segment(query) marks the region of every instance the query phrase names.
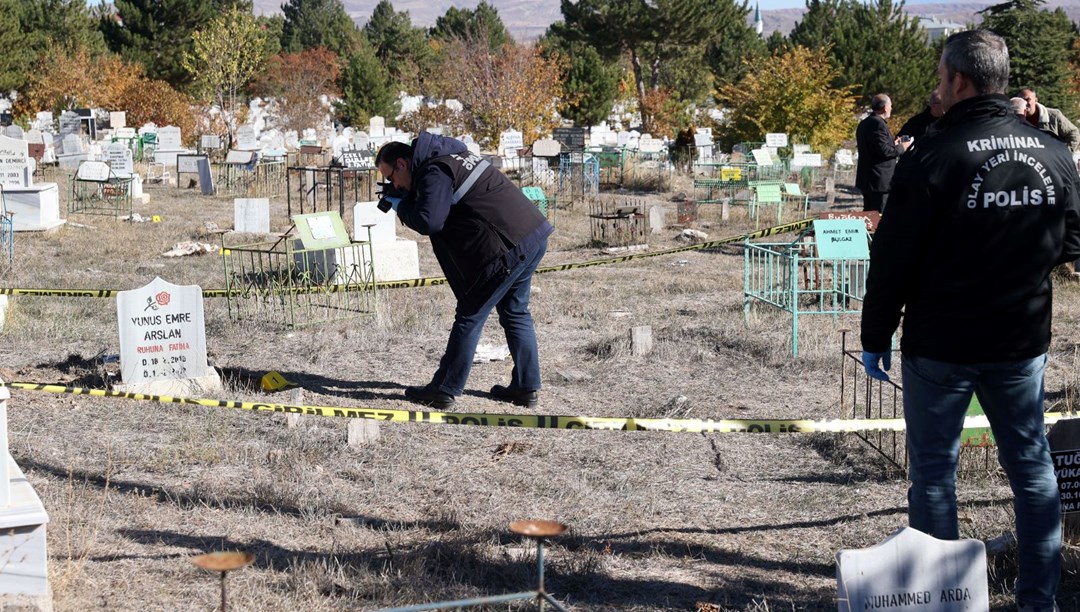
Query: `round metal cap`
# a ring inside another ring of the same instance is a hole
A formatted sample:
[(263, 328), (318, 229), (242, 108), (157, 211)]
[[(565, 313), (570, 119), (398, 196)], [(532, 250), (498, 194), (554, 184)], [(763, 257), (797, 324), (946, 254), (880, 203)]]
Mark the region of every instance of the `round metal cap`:
[(254, 560), (254, 555), (250, 553), (238, 551), (221, 551), (199, 555), (191, 560), (198, 567), (209, 570), (225, 572), (241, 568), (251, 564)]
[(539, 519), (541, 520), (522, 520), (513, 522), (509, 525), (511, 532), (528, 537), (550, 537), (562, 534), (568, 530), (568, 526), (555, 521)]

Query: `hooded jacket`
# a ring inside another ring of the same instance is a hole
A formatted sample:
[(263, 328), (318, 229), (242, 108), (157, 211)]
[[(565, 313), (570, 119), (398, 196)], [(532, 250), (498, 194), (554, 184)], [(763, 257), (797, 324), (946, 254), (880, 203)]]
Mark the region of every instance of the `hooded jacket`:
[(865, 351), (886, 352), (903, 313), (902, 352), (939, 361), (962, 364), (1010, 361), (1032, 358), (1045, 353), (1049, 346), (1052, 298), (1051, 271), (1056, 264), (1080, 257), (1080, 182), (1066, 145), (1015, 116), (1004, 95), (973, 97), (956, 103), (899, 161), (894, 177), (889, 205), (874, 236), (862, 320), (861, 340)]
[(1080, 130), (1058, 109), (1048, 107), (1038, 102), (1038, 128), (1055, 136), (1065, 143), (1072, 152), (1080, 151)]
[[(481, 303), (488, 298), (484, 288), (500, 281), (517, 265), (528, 258), (554, 230), (537, 207), (499, 170), (483, 162), (480, 156), (469, 152), (463, 142), (450, 138), (422, 132), (412, 143), (412, 183), (410, 191), (399, 204), (397, 212), (403, 223), (419, 233), (430, 237), (432, 247), (449, 284), (460, 302)], [(464, 187), (463, 191), (455, 204), (455, 193)]]

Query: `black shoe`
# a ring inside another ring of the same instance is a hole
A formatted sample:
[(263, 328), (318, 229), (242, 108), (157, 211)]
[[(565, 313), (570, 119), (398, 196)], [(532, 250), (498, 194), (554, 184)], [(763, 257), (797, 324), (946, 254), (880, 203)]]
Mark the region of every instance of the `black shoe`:
[(497, 400), (511, 403), (518, 406), (523, 406), (529, 408), (535, 408), (538, 404), (538, 390), (525, 390), (512, 388), (500, 385), (495, 385), (490, 389), (490, 394)]
[(451, 395), (428, 387), (412, 386), (408, 386), (405, 390), (405, 396), (408, 400), (437, 409), (447, 409), (452, 407), (455, 402), (455, 397)]

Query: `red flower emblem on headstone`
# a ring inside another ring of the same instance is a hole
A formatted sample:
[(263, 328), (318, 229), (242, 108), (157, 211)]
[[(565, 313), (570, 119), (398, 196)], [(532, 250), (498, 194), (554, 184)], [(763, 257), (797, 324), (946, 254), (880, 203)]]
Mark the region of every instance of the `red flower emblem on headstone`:
[(159, 305), (164, 306), (168, 305), (170, 301), (170, 293), (163, 291), (155, 295), (155, 300)]

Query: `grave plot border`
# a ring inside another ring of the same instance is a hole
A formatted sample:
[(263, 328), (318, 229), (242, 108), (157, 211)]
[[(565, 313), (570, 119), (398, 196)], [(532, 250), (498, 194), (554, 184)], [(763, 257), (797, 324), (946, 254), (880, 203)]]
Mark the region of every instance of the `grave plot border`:
[[(87, 214), (119, 217), (132, 215), (132, 200), (131, 187), (133, 179), (129, 177), (117, 177), (109, 167), (108, 179), (102, 181), (80, 179), (78, 170), (70, 179), (71, 185), (70, 195), (67, 204), (67, 213), (72, 214)], [(80, 169), (87, 161), (80, 162)], [(106, 163), (94, 161), (93, 163)]]
[(342, 219), (346, 219), (346, 214), (356, 202), (378, 200), (376, 186), (382, 179), (376, 168), (351, 168), (331, 166), (318, 167), (288, 166), (286, 177), (287, 214), (290, 218), (295, 214), (337, 210)]
[(592, 242), (613, 247), (628, 247), (642, 245), (647, 245), (647, 218), (644, 200), (606, 201), (598, 199), (591, 202), (589, 215)]
[(211, 163), (214, 177), (215, 195), (252, 198), (261, 197), (278, 197), (287, 192), (286, 164), (284, 158), (256, 158), (254, 162), (242, 163)]
[(306, 249), (298, 246), (299, 242), (294, 226), (277, 240), (228, 246), (222, 234), (222, 257), (229, 319), (233, 321), (256, 320), (286, 328), (290, 328), (374, 315), (377, 301), (372, 245), (367, 241), (354, 241), (343, 247)]

